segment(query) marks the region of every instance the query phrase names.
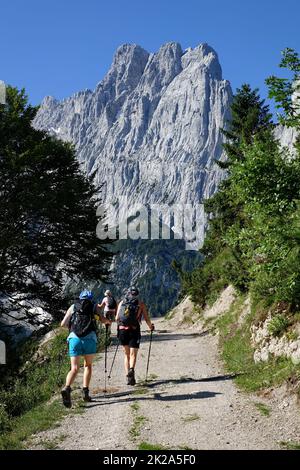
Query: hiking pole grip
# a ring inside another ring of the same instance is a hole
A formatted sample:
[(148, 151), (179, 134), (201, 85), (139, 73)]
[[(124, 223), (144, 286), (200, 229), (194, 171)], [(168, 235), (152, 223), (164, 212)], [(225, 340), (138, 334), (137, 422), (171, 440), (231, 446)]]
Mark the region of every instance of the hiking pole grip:
[(147, 381), (149, 366), (151, 350), (152, 341), (153, 331), (152, 329), (150, 335), (150, 340), (148, 356), (147, 364), (146, 375), (145, 382), (147, 382)]

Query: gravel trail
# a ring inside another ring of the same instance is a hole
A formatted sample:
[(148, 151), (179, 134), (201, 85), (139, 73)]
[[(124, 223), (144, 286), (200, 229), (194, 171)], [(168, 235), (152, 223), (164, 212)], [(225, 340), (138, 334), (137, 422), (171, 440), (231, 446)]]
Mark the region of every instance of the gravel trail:
[[(59, 427), (39, 434), (34, 438), (31, 448), (43, 448), (43, 442), (54, 442), (57, 449), (137, 449), (143, 441), (156, 446), (174, 449), (186, 448), (195, 449), (279, 449), (281, 441), (300, 441), (300, 416), (295, 397), (287, 397), (282, 389), (272, 391), (264, 396), (246, 394), (238, 390), (231, 376), (224, 373), (223, 365), (219, 358), (217, 338), (204, 331), (198, 331), (191, 328), (177, 329), (164, 320), (157, 320), (153, 340), (149, 371), (150, 381), (144, 384), (150, 335), (144, 332), (136, 369), (137, 385), (132, 387), (126, 385), (123, 367), (123, 354), (120, 347), (107, 390), (107, 394), (103, 393), (104, 381), (104, 354), (95, 364), (91, 388), (94, 401), (87, 405), (83, 413), (67, 416)], [(108, 363), (110, 367), (117, 339), (113, 339), (108, 355)], [(270, 410), (269, 416), (264, 416), (259, 409), (262, 403)]]

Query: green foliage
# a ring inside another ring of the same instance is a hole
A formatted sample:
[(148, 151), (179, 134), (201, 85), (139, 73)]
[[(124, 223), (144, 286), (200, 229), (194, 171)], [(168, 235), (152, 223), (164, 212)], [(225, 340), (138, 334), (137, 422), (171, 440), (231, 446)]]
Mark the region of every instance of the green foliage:
[(55, 400), (50, 403), (37, 406), (20, 417), (12, 419), (10, 419), (10, 430), (6, 429), (7, 432), (0, 431), (0, 450), (19, 450), (24, 449), (26, 440), (30, 438), (34, 434), (45, 430), (55, 425), (57, 421), (70, 412), (70, 411), (60, 405), (62, 404)]
[(159, 444), (154, 444), (143, 441), (143, 442), (140, 443), (138, 447), (138, 450), (168, 450), (168, 448), (163, 446)]
[(284, 315), (278, 314), (272, 318), (268, 324), (268, 330), (271, 335), (275, 336), (279, 336), (284, 332), (286, 331), (289, 325), (289, 321)]
[(143, 424), (149, 420), (145, 416), (137, 414), (139, 413), (140, 407), (138, 403), (134, 402), (131, 406), (132, 411), (133, 415), (133, 423), (130, 429), (129, 430), (129, 435), (131, 439), (131, 440), (135, 441), (140, 435), (142, 426), (145, 425)]
[(282, 59), (279, 66), (287, 70), (291, 78), (279, 78), (275, 76), (271, 76), (265, 81), (269, 88), (269, 98), (275, 99), (276, 108), (282, 110), (282, 112), (278, 114), (279, 119), (282, 124), (291, 127), (300, 127), (300, 109), (299, 94), (298, 96), (298, 100), (295, 99), (295, 95), (300, 92), (300, 85), (299, 81), (300, 75), (300, 60), (297, 52), (290, 48), (285, 48), (282, 53)]
[(235, 231), (235, 225), (229, 228), (225, 238), (232, 250), (237, 248), (241, 254), (241, 259), (247, 269), (250, 290), (256, 295), (269, 300), (269, 303), (283, 301), (289, 302), (295, 307), (300, 303), (300, 274), (298, 269), (300, 252), (299, 237), (299, 208), (300, 186), (300, 156), (290, 159), (278, 148), (278, 144), (270, 139), (269, 143), (257, 141), (245, 151), (246, 158), (244, 162), (236, 164), (231, 178), (233, 190), (239, 199), (244, 201), (243, 206), (247, 222), (243, 228)]
[(16, 292), (36, 297), (47, 303), (50, 311), (55, 315), (61, 302), (61, 292), (65, 277), (80, 279), (100, 279), (105, 277), (110, 256), (107, 250), (108, 242), (98, 240), (95, 233), (98, 220), (96, 216), (97, 196), (99, 189), (94, 187), (92, 179), (84, 176), (76, 159), (75, 150), (72, 146), (33, 128), (31, 124), (37, 112), (37, 108), (30, 106), (24, 90), (7, 87), (7, 104), (0, 105), (0, 272), (1, 290), (9, 294)]
[(222, 351), (222, 357), (225, 363), (227, 372), (238, 374), (234, 381), (245, 391), (252, 392), (268, 387), (280, 385), (290, 377), (294, 375), (299, 379), (299, 367), (293, 364), (291, 360), (283, 357), (271, 357), (268, 362), (261, 362), (255, 363), (253, 359), (254, 350), (251, 343), (251, 333), (250, 328), (256, 312), (252, 311), (251, 315), (247, 317), (247, 321), (241, 325), (237, 324), (244, 298), (243, 298), (237, 300), (230, 311), (217, 320), (217, 325), (219, 332), (220, 344)]
[(0, 434), (1, 434), (10, 430), (11, 428), (11, 422), (9, 416), (9, 415), (6, 410), (6, 405), (2, 403), (0, 405)]
[(280, 444), (281, 447), (288, 450), (300, 450), (300, 442), (288, 441), (281, 441)]
[(299, 337), (298, 333), (295, 331), (287, 331), (286, 336), (287, 340), (290, 341), (296, 341)]
[(266, 405), (262, 403), (255, 403), (256, 408), (258, 409), (263, 416), (269, 417), (270, 415), (271, 409)]
[(264, 104), (264, 100), (260, 99), (257, 89), (252, 90), (249, 84), (244, 84), (235, 94), (231, 107), (231, 119), (228, 124), (228, 129), (223, 129), (223, 133), (228, 140), (224, 145), (228, 157), (226, 163), (219, 163), (222, 168), (230, 168), (234, 162), (244, 160), (244, 157), (242, 148), (243, 144), (250, 145), (254, 136), (262, 136), (266, 129), (269, 129), (271, 124), (271, 116), (268, 106)]
[(10, 418), (19, 416), (28, 411), (37, 405), (49, 399), (57, 390), (57, 388), (63, 384), (66, 374), (69, 369), (69, 359), (66, 353), (66, 333), (64, 332), (56, 335), (53, 340), (44, 353), (43, 361), (40, 363), (33, 361), (30, 364), (30, 356), (28, 357), (29, 361), (21, 375), (17, 370), (7, 381), (2, 387), (0, 391), (0, 400)]
[[(209, 224), (204, 245), (200, 252), (205, 256), (203, 262), (188, 275), (183, 276), (184, 288), (201, 307), (215, 298), (218, 291), (230, 283), (241, 292), (250, 291), (254, 300), (258, 301), (263, 300), (266, 306), (282, 302), (288, 303), (295, 312), (300, 306), (300, 143), (296, 144), (296, 151), (292, 156), (287, 149), (281, 148), (273, 133), (274, 126), (268, 108), (260, 98), (256, 90), (252, 91), (248, 85), (243, 85), (234, 97), (232, 105), (232, 120), (224, 131), (227, 141), (224, 146), (228, 158), (226, 163), (220, 165), (228, 170), (228, 177), (221, 184), (217, 193), (204, 204), (209, 217)], [(286, 67), (294, 74), (292, 80), (270, 78), (267, 82), (270, 88), (270, 94), (284, 110), (284, 123), (299, 129), (299, 111), (295, 91), (295, 87), (299, 78), (300, 64), (297, 53), (289, 49), (284, 52), (284, 57), (280, 67)]]

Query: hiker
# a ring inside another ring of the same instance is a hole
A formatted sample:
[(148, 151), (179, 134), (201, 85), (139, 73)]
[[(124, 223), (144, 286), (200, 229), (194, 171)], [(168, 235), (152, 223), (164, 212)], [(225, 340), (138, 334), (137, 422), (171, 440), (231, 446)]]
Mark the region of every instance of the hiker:
[(111, 321), (115, 321), (116, 312), (117, 308), (117, 303), (112, 294), (110, 290), (106, 290), (104, 294), (105, 296), (102, 301), (101, 304), (98, 304), (99, 309), (104, 308), (104, 317)]
[(138, 298), (139, 292), (137, 288), (131, 287), (128, 291), (124, 299), (120, 303), (118, 307), (116, 318), (118, 325), (118, 336), (120, 343), (123, 347), (125, 356), (124, 359), (124, 363), (127, 380), (127, 385), (135, 385), (135, 368), (138, 350), (140, 345), (141, 333), (140, 324), (143, 317), (146, 322), (150, 331), (154, 331), (154, 326), (151, 322), (145, 304)]
[(84, 357), (83, 389), (82, 393), (84, 401), (92, 401), (89, 392), (89, 385), (92, 373), (92, 361), (97, 348), (97, 337), (96, 333), (97, 329), (95, 315), (99, 318), (102, 323), (109, 325), (111, 322), (103, 316), (97, 306), (93, 301), (93, 295), (91, 291), (83, 290), (80, 294), (77, 302), (70, 306), (61, 324), (62, 327), (68, 327), (70, 332), (67, 338), (71, 363), (71, 369), (68, 374), (66, 380), (66, 384), (61, 392), (63, 403), (66, 407), (71, 407), (71, 386), (76, 377), (80, 367), (80, 356)]

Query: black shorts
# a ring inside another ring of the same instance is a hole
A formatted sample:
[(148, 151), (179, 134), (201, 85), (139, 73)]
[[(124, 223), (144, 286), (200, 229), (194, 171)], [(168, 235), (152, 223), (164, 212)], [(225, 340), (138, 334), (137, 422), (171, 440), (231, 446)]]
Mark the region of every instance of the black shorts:
[(105, 312), (104, 313), (104, 317), (109, 320), (114, 322), (115, 320), (115, 311), (107, 311)]
[(141, 335), (140, 328), (135, 328), (137, 329), (126, 329), (128, 330), (122, 329), (118, 329), (118, 337), (121, 345), (124, 346), (129, 346), (130, 348), (134, 348), (138, 349), (140, 345)]

